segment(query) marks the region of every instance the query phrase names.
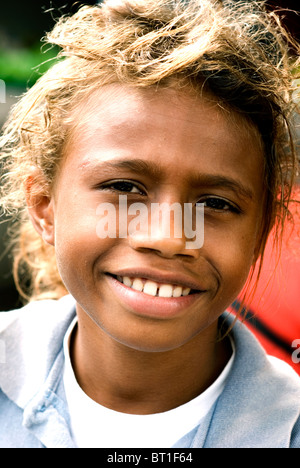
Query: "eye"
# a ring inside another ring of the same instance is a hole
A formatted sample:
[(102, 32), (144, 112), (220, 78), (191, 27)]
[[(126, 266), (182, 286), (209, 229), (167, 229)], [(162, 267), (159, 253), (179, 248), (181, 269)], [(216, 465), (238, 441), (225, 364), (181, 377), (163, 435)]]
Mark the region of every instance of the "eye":
[(198, 202), (204, 204), (204, 208), (207, 208), (214, 211), (240, 213), (240, 209), (234, 204), (230, 202), (225, 199), (217, 197), (208, 197), (206, 198), (201, 200)]
[(113, 181), (105, 183), (106, 184), (101, 184), (100, 188), (106, 190), (110, 190), (118, 192), (132, 193), (144, 195), (145, 193), (140, 186), (136, 183), (130, 181), (124, 180), (116, 180), (118, 181)]

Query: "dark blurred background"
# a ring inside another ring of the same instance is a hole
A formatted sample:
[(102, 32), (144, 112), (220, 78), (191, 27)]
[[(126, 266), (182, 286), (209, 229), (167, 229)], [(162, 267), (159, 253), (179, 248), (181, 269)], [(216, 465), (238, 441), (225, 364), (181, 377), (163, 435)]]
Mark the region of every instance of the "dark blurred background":
[[(33, 85), (36, 80), (51, 64), (51, 59), (58, 52), (54, 49), (48, 51), (41, 41), (46, 32), (51, 30), (57, 18), (64, 14), (75, 13), (82, 4), (92, 5), (98, 2), (82, 2), (50, 0), (11, 0), (2, 4), (0, 10), (0, 81), (0, 85), (5, 86), (5, 99), (0, 91), (0, 130), (4, 122), (11, 106), (26, 89)], [(0, 310), (8, 310), (21, 305), (14, 287), (11, 274), (11, 256), (6, 251), (6, 239), (7, 223), (1, 217), (0, 222)], [(300, 7), (299, 0), (269, 0), (268, 4), (270, 9), (276, 9), (281, 16), (287, 29), (300, 41), (300, 18), (299, 13)], [(39, 63), (49, 61), (37, 70)]]

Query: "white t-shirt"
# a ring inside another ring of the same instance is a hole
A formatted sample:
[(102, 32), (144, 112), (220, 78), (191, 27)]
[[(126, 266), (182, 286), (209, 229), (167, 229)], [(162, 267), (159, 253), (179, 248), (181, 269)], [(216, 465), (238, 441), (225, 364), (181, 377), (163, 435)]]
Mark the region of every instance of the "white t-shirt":
[(78, 448), (169, 448), (200, 424), (213, 406), (224, 389), (225, 383), (233, 363), (235, 352), (232, 342), (233, 351), (232, 356), (223, 371), (214, 383), (205, 391), (196, 398), (181, 406), (166, 412), (147, 415), (137, 415), (121, 413), (110, 409), (99, 404), (86, 395), (77, 382), (73, 370), (70, 358), (69, 348), (70, 336), (77, 322), (76, 318), (67, 331), (64, 341), (65, 367), (63, 376), (67, 402), (70, 414), (72, 436)]

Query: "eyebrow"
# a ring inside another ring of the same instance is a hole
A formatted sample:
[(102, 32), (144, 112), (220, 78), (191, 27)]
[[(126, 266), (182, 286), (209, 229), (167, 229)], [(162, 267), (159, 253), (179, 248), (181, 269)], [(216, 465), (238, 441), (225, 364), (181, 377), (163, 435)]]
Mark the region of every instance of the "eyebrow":
[(254, 200), (254, 194), (252, 190), (239, 181), (227, 176), (211, 174), (205, 174), (201, 175), (195, 175), (193, 178), (194, 181), (193, 186), (216, 187), (220, 187), (228, 189), (240, 196), (246, 199)]
[(160, 180), (164, 177), (165, 172), (159, 165), (139, 159), (126, 159), (122, 160), (117, 160), (113, 162), (108, 161), (103, 163), (102, 169), (106, 170), (119, 169), (127, 170), (134, 173), (147, 175), (149, 177), (155, 179)]
[[(158, 164), (140, 159), (119, 159), (121, 160), (107, 161), (102, 162), (98, 165), (88, 164), (87, 168), (94, 173), (99, 171), (102, 175), (111, 174), (111, 170), (126, 170), (141, 175), (145, 175), (159, 182), (165, 175), (167, 171)], [(235, 179), (228, 176), (212, 174), (194, 174), (188, 178), (188, 183), (193, 187), (202, 187), (213, 188), (220, 187), (228, 189), (244, 198), (253, 200), (254, 196), (253, 191), (238, 180)]]

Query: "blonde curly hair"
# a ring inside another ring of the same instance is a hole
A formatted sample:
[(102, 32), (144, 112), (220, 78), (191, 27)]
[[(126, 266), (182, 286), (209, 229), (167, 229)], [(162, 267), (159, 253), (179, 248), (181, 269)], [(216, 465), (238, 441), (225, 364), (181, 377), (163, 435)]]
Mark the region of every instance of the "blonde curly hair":
[(92, 7), (84, 6), (74, 15), (62, 17), (45, 40), (61, 48), (57, 61), (20, 100), (12, 110), (0, 141), (1, 155), (0, 161), (4, 170), (1, 192), (1, 204), (3, 211), (15, 216), (14, 255), (14, 277), (21, 295), (27, 299), (58, 298), (67, 293), (57, 268), (54, 248), (45, 244), (33, 228), (26, 209), (26, 183), (34, 167), (39, 175), (33, 189), (49, 194), (59, 167), (68, 132), (71, 112), (93, 91), (109, 83), (120, 82), (136, 87), (171, 85), (175, 83), (187, 83), (200, 91), (208, 89), (227, 107), (243, 115), (256, 126), (264, 143), (266, 196), (265, 217), (261, 233), (259, 255), (262, 260), (268, 235), (275, 223), (280, 236), (287, 215), (293, 181), (296, 173), (296, 159), (290, 123), (291, 114), (294, 110), (291, 98), (293, 78), (291, 60), (288, 52), (290, 39), (282, 27), (276, 13), (266, 13), (263, 1), (209, 0), (108, 0), (100, 5)]

